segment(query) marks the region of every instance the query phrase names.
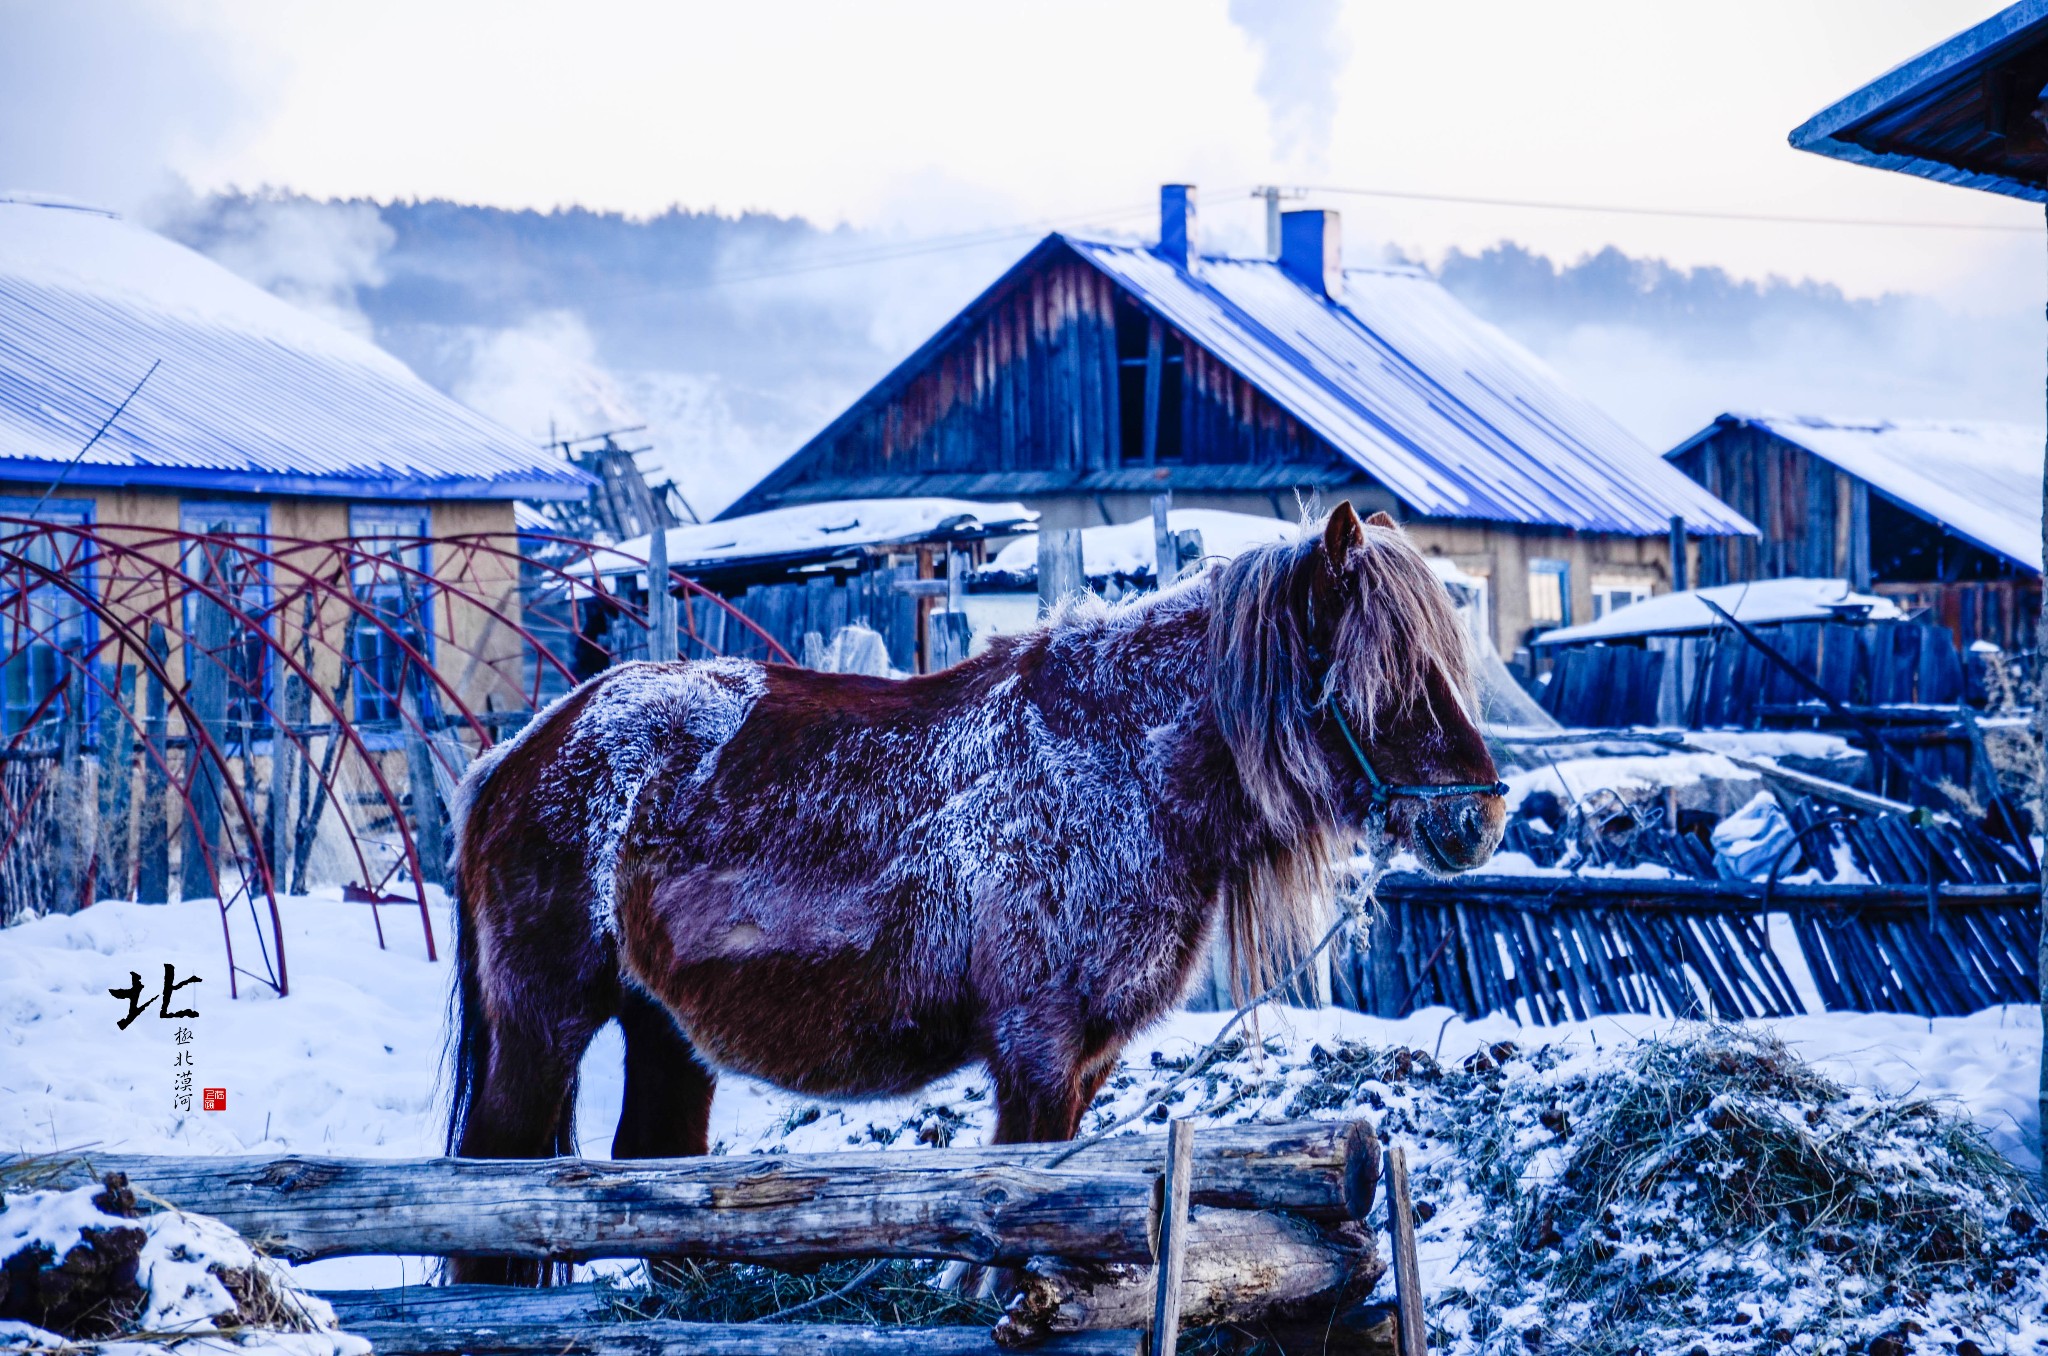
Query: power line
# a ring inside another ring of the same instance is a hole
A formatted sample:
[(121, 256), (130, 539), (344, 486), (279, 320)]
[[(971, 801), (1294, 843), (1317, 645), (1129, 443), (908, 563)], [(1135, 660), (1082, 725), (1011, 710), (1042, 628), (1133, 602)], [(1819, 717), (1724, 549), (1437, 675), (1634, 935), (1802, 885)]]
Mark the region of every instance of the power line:
[(2039, 234), (2039, 225), (2010, 225), (1925, 220), (1852, 218), (1568, 202), (1430, 193), (1385, 189), (1315, 186), (1313, 192), (1422, 202), (1652, 217), (1780, 224), (1998, 232)]
[[(1069, 226), (1126, 219), (1156, 212), (1156, 204), (1147, 203), (991, 228), (950, 236), (927, 237), (781, 266), (666, 283), (657, 287), (616, 294), (622, 297), (701, 290), (848, 267), (857, 267), (995, 244)], [(585, 294), (577, 300), (589, 301), (605, 299)]]

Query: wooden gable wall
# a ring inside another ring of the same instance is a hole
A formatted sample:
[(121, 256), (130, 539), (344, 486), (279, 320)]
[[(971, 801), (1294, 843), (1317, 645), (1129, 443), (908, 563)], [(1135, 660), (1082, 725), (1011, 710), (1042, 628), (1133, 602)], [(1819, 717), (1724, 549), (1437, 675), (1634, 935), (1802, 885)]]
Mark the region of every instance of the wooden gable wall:
[(1762, 429), (1734, 424), (1670, 459), (1682, 472), (1759, 526), (1761, 537), (1698, 538), (1700, 586), (1782, 577), (1850, 578), (1857, 573), (1857, 552), (1867, 555), (1868, 527), (1867, 487), (1822, 459)]
[[(1020, 493), (1089, 480), (1140, 464), (1126, 459), (1119, 394), (1115, 283), (1077, 258), (1055, 256), (991, 302), (982, 315), (894, 389), (873, 393), (807, 450), (796, 482), (944, 474), (1040, 473), (1017, 486)], [(1340, 459), (1329, 445), (1213, 356), (1183, 340), (1180, 417), (1182, 465), (1334, 463)]]

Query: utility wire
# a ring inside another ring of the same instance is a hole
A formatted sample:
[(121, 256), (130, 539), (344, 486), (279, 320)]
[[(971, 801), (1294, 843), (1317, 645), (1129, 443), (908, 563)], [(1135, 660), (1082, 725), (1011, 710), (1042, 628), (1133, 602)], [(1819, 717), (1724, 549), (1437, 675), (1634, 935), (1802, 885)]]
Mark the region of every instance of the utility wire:
[(2013, 225), (1929, 220), (1854, 218), (1572, 202), (1429, 193), (1387, 189), (1329, 186), (1312, 186), (1307, 191), (1405, 201), (1651, 217), (1779, 224), (1998, 232), (2039, 234), (2039, 224)]
[(153, 361), (148, 369), (53, 481), (25, 516), (33, 517), (65, 482), (86, 454), (99, 441), (135, 397), (161, 364), (161, 358)]

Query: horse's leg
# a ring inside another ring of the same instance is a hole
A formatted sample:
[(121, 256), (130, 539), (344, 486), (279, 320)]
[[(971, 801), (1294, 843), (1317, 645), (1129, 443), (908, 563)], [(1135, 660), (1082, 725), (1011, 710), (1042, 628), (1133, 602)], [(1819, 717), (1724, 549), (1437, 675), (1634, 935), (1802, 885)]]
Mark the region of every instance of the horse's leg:
[(716, 1075), (700, 1062), (691, 1043), (680, 1031), (665, 1006), (630, 984), (624, 991), (619, 1018), (625, 1044), (625, 1084), (622, 1111), (611, 1151), (619, 1159), (702, 1155), (708, 1152), (708, 1126)]
[[(481, 1057), (456, 1152), (462, 1157), (526, 1159), (575, 1154), (574, 1123), (580, 1061), (592, 1037), (610, 1016), (618, 994), (612, 982), (590, 983), (586, 976), (528, 975), (516, 991), (524, 1007), (485, 1003), (476, 1015)], [(540, 1261), (504, 1258), (452, 1258), (448, 1274), (452, 1282), (534, 1286), (552, 1278), (552, 1270)]]

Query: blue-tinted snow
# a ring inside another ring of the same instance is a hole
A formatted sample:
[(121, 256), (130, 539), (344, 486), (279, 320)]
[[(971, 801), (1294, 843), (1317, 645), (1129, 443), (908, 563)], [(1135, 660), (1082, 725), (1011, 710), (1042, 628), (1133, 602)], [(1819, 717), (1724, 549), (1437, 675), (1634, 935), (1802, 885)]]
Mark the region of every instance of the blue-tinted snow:
[(1348, 269), (1342, 307), (1299, 284), (1270, 261), (1206, 257), (1192, 275), (1144, 248), (1065, 237), (1075, 250), (1350, 457), (1422, 515), (1504, 521), (1643, 535), (1664, 533), (1673, 514), (1699, 534), (1754, 533), (1749, 522), (1674, 469), (1594, 405), (1573, 393), (1553, 370), (1494, 326), (1482, 321), (1426, 275), (1409, 269)]
[(0, 479), (49, 479), (82, 448), (154, 361), (161, 366), (69, 478), (72, 485), (156, 485), (363, 497), (581, 498), (590, 482), (581, 472), (435, 390), (375, 345), (283, 302), (192, 251), (110, 214), (36, 201), (0, 198)]

